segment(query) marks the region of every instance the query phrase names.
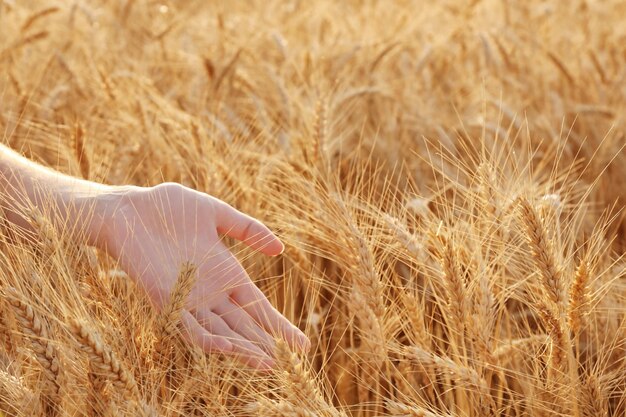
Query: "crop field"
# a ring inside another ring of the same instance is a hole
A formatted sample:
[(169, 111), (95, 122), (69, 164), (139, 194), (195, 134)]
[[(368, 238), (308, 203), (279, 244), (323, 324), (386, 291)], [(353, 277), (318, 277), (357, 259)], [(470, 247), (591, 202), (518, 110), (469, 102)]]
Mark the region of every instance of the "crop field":
[[(274, 369), (263, 372), (244, 366), (231, 355), (204, 352), (180, 338), (180, 307), (173, 302), (159, 311), (113, 258), (55, 229), (43, 213), (29, 215), (38, 238), (28, 241), (14, 238), (13, 226), (3, 216), (0, 238), (0, 416), (48, 416), (521, 417), (556, 416), (601, 417), (626, 416), (626, 220), (626, 2), (619, 0), (379, 0), (212, 0), (51, 0), (0, 0), (0, 137), (5, 145), (50, 168), (97, 183), (146, 186), (172, 181), (219, 198), (270, 227), (286, 246), (282, 254), (271, 258), (227, 238), (225, 242), (272, 304), (311, 339), (309, 352), (293, 350), (277, 336)], [(185, 298), (181, 283), (171, 300)]]

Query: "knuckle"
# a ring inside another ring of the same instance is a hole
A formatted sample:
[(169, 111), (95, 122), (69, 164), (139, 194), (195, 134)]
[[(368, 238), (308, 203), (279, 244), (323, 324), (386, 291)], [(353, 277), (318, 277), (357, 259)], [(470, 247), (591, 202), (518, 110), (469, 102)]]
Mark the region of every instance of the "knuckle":
[(153, 187), (153, 190), (160, 193), (170, 194), (175, 193), (175, 194), (179, 193), (183, 193), (187, 188), (181, 184), (174, 182), (164, 182)]

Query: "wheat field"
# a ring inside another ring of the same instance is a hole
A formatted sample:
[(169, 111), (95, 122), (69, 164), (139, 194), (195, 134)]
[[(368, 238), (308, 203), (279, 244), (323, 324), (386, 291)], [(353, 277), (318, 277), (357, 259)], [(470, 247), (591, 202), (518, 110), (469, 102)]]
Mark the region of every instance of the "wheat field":
[[(148, 186), (171, 180), (215, 196), (266, 223), (287, 246), (281, 257), (269, 258), (229, 241), (251, 277), (280, 311), (308, 335), (313, 345), (307, 355), (277, 343), (275, 370), (258, 373), (221, 354), (207, 355), (180, 340), (175, 321), (166, 323), (174, 333), (163, 335), (163, 318), (111, 258), (52, 230), (45, 216), (32, 217), (40, 238), (33, 244), (9, 239), (11, 225), (4, 221), (1, 243), (0, 409), (5, 416), (392, 416), (401, 417), (530, 416), (626, 416), (626, 280), (624, 198), (626, 191), (626, 3), (620, 0), (468, 0), (416, 1), (332, 0), (168, 1), (137, 0), (83, 1), (0, 0), (0, 131), (4, 144), (45, 165), (95, 182)], [(155, 354), (155, 342), (168, 344), (161, 355)]]

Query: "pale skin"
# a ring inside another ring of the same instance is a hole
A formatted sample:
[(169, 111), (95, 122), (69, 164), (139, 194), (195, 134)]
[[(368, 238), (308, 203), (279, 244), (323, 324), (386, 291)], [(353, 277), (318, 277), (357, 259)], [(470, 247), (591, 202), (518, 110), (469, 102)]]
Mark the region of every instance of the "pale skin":
[(51, 208), (51, 220), (56, 228), (61, 229), (67, 224), (73, 224), (73, 233), (87, 244), (97, 247), (112, 256), (145, 293), (158, 310), (167, 302), (183, 261), (192, 262), (197, 268), (197, 280), (191, 292), (181, 319), (183, 338), (207, 352), (219, 352), (232, 356), (249, 367), (267, 371), (273, 367), (274, 336), (283, 338), (295, 349), (309, 350), (310, 340), (271, 305), (267, 298), (253, 282), (237, 259), (222, 242), (221, 236), (229, 236), (268, 256), (279, 256), (285, 248), (278, 238), (262, 223), (244, 214), (217, 198), (175, 183), (164, 183), (153, 187), (113, 186), (100, 184), (68, 176), (36, 164), (0, 144), (0, 190), (7, 219), (26, 232), (32, 228), (14, 205), (23, 204)]

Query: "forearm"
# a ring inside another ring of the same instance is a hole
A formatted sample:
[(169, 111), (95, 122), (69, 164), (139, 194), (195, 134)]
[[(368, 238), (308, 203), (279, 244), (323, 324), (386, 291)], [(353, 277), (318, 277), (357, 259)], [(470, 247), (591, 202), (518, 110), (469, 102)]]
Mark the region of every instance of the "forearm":
[(102, 214), (100, 200), (106, 200), (106, 196), (115, 192), (115, 187), (96, 183), (66, 175), (35, 163), (22, 156), (5, 146), (0, 144), (0, 203), (5, 212), (6, 218), (11, 222), (27, 231), (33, 231), (23, 209), (33, 205), (47, 215), (57, 230), (62, 228), (66, 231), (74, 233), (83, 233), (88, 243), (93, 245), (97, 243), (99, 233), (105, 220)]

